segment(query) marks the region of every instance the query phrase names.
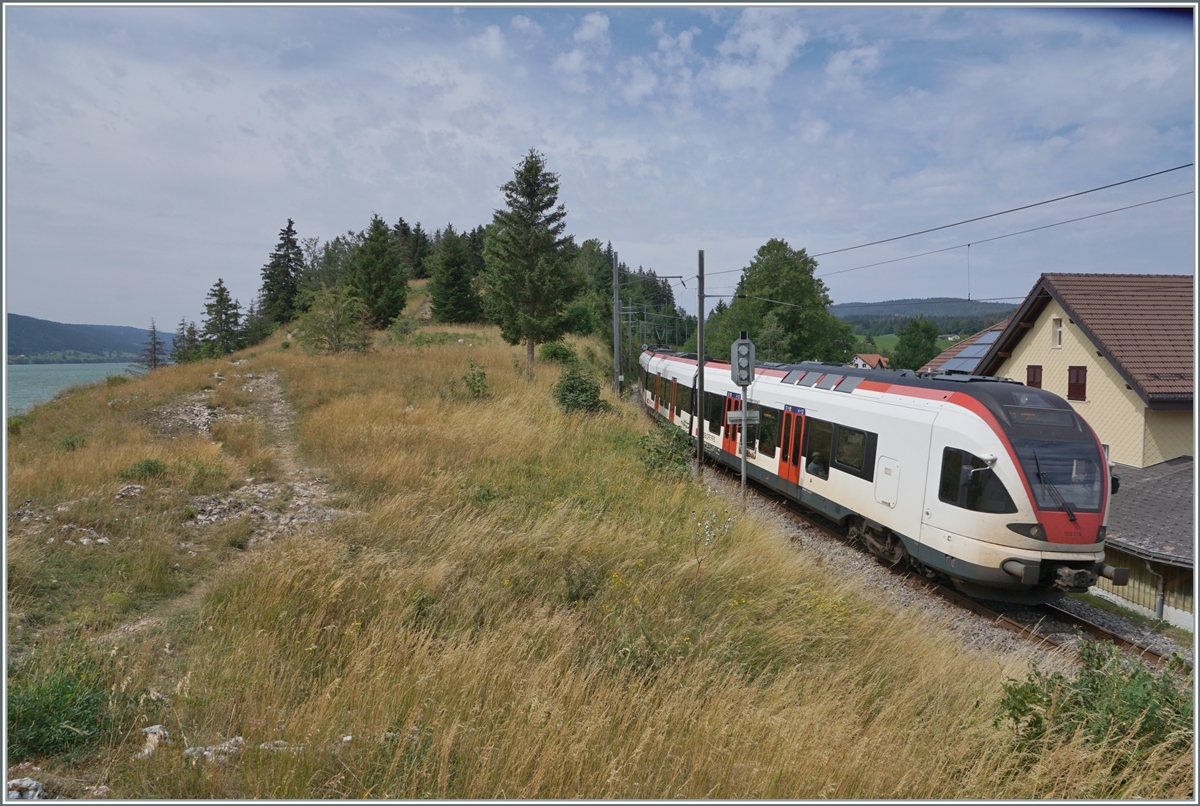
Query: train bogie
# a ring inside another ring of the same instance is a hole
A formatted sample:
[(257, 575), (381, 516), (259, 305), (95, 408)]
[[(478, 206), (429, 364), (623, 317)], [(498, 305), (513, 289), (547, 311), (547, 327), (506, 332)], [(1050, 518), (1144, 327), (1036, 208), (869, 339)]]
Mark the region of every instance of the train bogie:
[[(1061, 398), (1000, 379), (920, 379), (908, 374), (818, 364), (762, 365), (743, 399), (724, 362), (706, 362), (704, 399), (697, 399), (696, 356), (647, 350), (641, 357), (642, 402), (661, 418), (695, 436), (699, 427), (708, 456), (737, 468), (744, 439), (749, 477), (843, 527), (848, 535), (888, 561), (910, 564), (931, 577), (945, 577), (966, 593), (985, 598), (1038, 602), (1088, 588), (1100, 574), (1120, 583), (1127, 572), (1104, 565), (1103, 545), (1109, 474), (1093, 432)], [(745, 428), (729, 424), (728, 414), (749, 405), (760, 411), (760, 424)]]

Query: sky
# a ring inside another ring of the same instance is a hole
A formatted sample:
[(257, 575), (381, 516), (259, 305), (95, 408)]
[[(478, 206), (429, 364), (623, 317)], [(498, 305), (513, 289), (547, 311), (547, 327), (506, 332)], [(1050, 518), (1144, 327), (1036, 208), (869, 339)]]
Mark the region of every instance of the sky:
[[(261, 287), (261, 270), (290, 217), (300, 237), (328, 238), (367, 227), (372, 216), (464, 230), (490, 222), (516, 165), (532, 147), (559, 176), (568, 234), (610, 242), (627, 264), (685, 278), (674, 286), (678, 303), (695, 313), (697, 254), (704, 249), (708, 294), (729, 294), (759, 247), (776, 237), (813, 255), (834, 303), (929, 297), (1024, 298), (1043, 272), (1195, 273), (1196, 259), (1195, 167), (1196, 143), (1196, 54), (1192, 15), (1116, 9), (931, 7), (547, 6), (21, 6), (4, 6), (4, 266), (6, 311), (60, 322), (174, 328), (183, 319), (202, 321), (205, 295), (220, 277), (245, 308)], [(852, 248), (1165, 171), (1148, 179), (875, 246)]]

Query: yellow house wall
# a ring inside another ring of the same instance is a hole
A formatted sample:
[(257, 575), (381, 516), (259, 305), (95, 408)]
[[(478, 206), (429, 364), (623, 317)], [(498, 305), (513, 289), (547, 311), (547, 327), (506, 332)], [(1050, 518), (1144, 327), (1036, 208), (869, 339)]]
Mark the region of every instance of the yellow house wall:
[[(1013, 354), (1000, 365), (997, 375), (1025, 383), (1027, 365), (1042, 365), (1042, 388), (1066, 400), (1068, 391), (1068, 367), (1087, 366), (1087, 401), (1068, 401), (1096, 432), (1103, 443), (1109, 446), (1109, 460), (1138, 468), (1147, 466), (1145, 451), (1145, 406), (1137, 393), (1130, 389), (1112, 364), (1105, 358), (1097, 356), (1097, 348), (1055, 300), (1051, 299), (1034, 324), (1015, 346)], [(1052, 321), (1055, 317), (1063, 320), (1063, 343), (1061, 347), (1052, 346)], [(1180, 430), (1176, 426), (1170, 433), (1175, 434)]]
[(1192, 411), (1171, 412), (1147, 410), (1145, 416), (1145, 461), (1147, 466), (1182, 456), (1193, 456), (1194, 418)]

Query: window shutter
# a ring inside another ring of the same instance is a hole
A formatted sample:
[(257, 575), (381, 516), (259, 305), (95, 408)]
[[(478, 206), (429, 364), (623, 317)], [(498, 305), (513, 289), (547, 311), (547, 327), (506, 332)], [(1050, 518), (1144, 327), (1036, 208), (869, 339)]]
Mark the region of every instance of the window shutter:
[(1082, 366), (1073, 366), (1068, 368), (1068, 400), (1086, 401), (1086, 376), (1087, 368)]
[(1042, 365), (1027, 365), (1027, 376), (1026, 385), (1033, 388), (1042, 388)]

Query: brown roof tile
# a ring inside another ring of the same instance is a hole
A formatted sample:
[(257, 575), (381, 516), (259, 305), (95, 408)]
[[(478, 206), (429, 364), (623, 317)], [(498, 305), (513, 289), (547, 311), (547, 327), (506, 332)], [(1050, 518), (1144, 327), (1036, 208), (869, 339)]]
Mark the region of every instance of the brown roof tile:
[(1136, 382), (1149, 400), (1194, 396), (1194, 276), (1188, 275), (1045, 274), (1044, 279), (1050, 290), (1114, 363)]

